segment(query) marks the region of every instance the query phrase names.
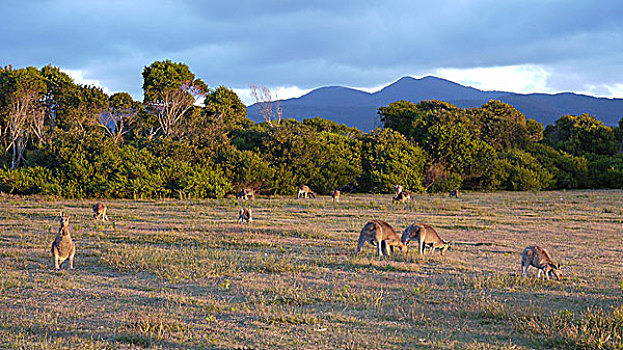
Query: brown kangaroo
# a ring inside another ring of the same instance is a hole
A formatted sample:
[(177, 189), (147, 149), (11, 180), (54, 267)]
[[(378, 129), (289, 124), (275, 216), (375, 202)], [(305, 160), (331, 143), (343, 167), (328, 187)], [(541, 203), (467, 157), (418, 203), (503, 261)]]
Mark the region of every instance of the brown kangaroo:
[(341, 194), (339, 190), (333, 190), (329, 192), (332, 198), (333, 202), (339, 202), (340, 194)]
[(408, 244), (410, 240), (417, 240), (418, 244), (418, 254), (424, 254), (424, 246), (430, 246), (432, 249), (431, 255), (438, 247), (441, 251), (442, 256), (448, 248), (450, 242), (442, 240), (434, 228), (427, 224), (420, 223), (416, 223), (407, 227), (404, 231), (401, 240), (403, 244)]
[(403, 203), (407, 201), (408, 200), (413, 200), (412, 193), (408, 191), (402, 191), (392, 200), (395, 201), (399, 201)]
[(521, 264), (522, 270), (522, 276), (527, 277), (527, 270), (529, 266), (533, 266), (537, 268), (537, 278), (540, 278), (542, 273), (544, 273), (544, 278), (549, 280), (552, 275), (558, 280), (562, 280), (562, 273), (560, 270), (560, 264), (555, 264), (551, 258), (547, 250), (539, 246), (528, 246), (523, 250)]
[(239, 212), (238, 221), (239, 224), (249, 223), (253, 221), (251, 211), (249, 208), (241, 208)]
[(393, 252), (393, 246), (399, 247), (402, 252), (406, 254), (407, 252), (407, 246), (401, 242), (399, 237), (391, 225), (384, 221), (378, 220), (372, 220), (367, 223), (360, 232), (356, 253), (357, 255), (367, 241), (368, 242), (377, 247), (377, 254), (380, 258), (382, 255), (389, 256), (387, 249), (388, 244)]
[(452, 189), (449, 194), (449, 197), (452, 197), (459, 198), (460, 194), (458, 189)]
[(250, 188), (245, 188), (236, 194), (236, 199), (242, 199), (247, 200), (250, 198), (248, 197), (254, 198), (254, 190)]
[(107, 210), (107, 205), (101, 202), (98, 202), (92, 206), (93, 213), (93, 218), (96, 220), (100, 220), (106, 222), (109, 220), (106, 214)]
[(52, 244), (51, 251), (54, 261), (54, 271), (58, 271), (64, 262), (64, 261), (69, 260), (69, 269), (73, 271), (73, 264), (75, 253), (75, 244), (70, 236), (69, 224), (70, 216), (65, 216), (64, 216), (62, 211), (60, 214), (60, 229), (55, 239)]
[(311, 188), (306, 185), (301, 185), (298, 190), (297, 198), (302, 198), (300, 197), (308, 198), (308, 195), (312, 197), (312, 198), (316, 198), (316, 194), (315, 192), (311, 190)]

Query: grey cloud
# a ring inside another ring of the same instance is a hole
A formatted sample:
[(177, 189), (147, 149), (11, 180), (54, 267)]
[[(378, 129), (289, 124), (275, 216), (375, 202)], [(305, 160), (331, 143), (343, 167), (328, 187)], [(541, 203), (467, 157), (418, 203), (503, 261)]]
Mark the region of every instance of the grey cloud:
[[(309, 88), (325, 85), (375, 86), (409, 74), (424, 74), (443, 67), (463, 68), (514, 65), (527, 63), (545, 66), (552, 71), (552, 84), (570, 90), (576, 84), (609, 83), (622, 82), (623, 12), (623, 3), (619, 1), (445, 1), (308, 1), (304, 2), (243, 0), (232, 4), (224, 1), (66, 1), (7, 2), (0, 18), (0, 45), (3, 49), (2, 63), (17, 66), (55, 64), (62, 68), (83, 70), (113, 91), (122, 90), (140, 96), (142, 68), (155, 60), (170, 59), (187, 63), (196, 74), (213, 86), (222, 84), (237, 88), (246, 88), (251, 83)], [(560, 71), (578, 78), (568, 79), (555, 76)]]

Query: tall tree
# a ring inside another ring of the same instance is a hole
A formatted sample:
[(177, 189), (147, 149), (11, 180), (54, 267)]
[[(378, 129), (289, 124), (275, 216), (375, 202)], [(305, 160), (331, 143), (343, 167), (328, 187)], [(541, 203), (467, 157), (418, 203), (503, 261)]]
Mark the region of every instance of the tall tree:
[(574, 115), (566, 115), (561, 117), (552, 125), (548, 125), (544, 132), (544, 142), (558, 150), (562, 150), (572, 155), (581, 156), (588, 153), (607, 155), (614, 155), (617, 151), (616, 137), (613, 129), (589, 114), (584, 113), (578, 116)]
[(72, 95), (77, 87), (74, 83), (72, 78), (58, 68), (50, 65), (47, 65), (40, 69), (47, 87), (43, 100), (45, 107), (46, 114), (45, 119), (45, 123), (48, 128), (48, 137), (47, 144), (51, 145), (54, 139), (55, 130), (59, 126), (68, 125), (72, 124), (67, 119), (73, 108), (71, 104)]
[(144, 94), (144, 102), (149, 108), (150, 112), (156, 116), (160, 125), (160, 129), (165, 137), (174, 134), (180, 122), (187, 111), (189, 111), (196, 101), (204, 97), (208, 90), (207, 86), (201, 79), (196, 79), (194, 74), (190, 70), (186, 64), (180, 63), (175, 63), (167, 60), (165, 61), (157, 61), (144, 68), (142, 75), (144, 80), (143, 86)]
[(41, 115), (42, 103), (43, 96), (46, 90), (46, 86), (38, 69), (34, 67), (30, 67), (14, 70), (10, 67), (0, 69), (0, 98), (2, 99), (3, 113), (5, 116), (5, 124), (10, 136), (10, 142), (9, 146), (12, 150), (12, 158), (11, 165), (12, 169), (19, 167), (24, 161), (23, 154), (29, 139), (30, 135), (29, 129), (38, 122)]
[(280, 102), (275, 93), (265, 86), (258, 87), (254, 84), (250, 86), (252, 96), (253, 96), (260, 113), (265, 121), (272, 127), (280, 125), (282, 117), (282, 110), (280, 107)]

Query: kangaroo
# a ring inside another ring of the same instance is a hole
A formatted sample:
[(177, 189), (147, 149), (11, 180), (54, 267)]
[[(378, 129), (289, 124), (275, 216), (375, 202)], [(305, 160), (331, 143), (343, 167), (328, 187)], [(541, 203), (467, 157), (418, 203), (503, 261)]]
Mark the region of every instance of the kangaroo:
[(246, 208), (241, 208), (239, 212), (238, 221), (240, 224), (248, 223), (252, 222), (252, 214), (250, 209)]
[(250, 198), (248, 197), (254, 198), (254, 190), (250, 188), (244, 188), (244, 189), (237, 193), (236, 194), (236, 199), (242, 199), (247, 200)]
[(560, 270), (560, 264), (555, 264), (552, 260), (547, 250), (538, 246), (528, 246), (523, 250), (521, 264), (522, 270), (522, 276), (527, 277), (527, 270), (529, 266), (533, 266), (538, 269), (537, 278), (540, 278), (542, 273), (544, 273), (544, 278), (549, 280), (552, 275), (558, 280), (562, 280), (562, 273)]
[(75, 253), (75, 244), (70, 236), (69, 224), (70, 216), (65, 216), (64, 216), (62, 211), (60, 214), (60, 229), (53, 243), (52, 244), (51, 251), (54, 261), (54, 271), (58, 271), (64, 262), (64, 261), (69, 260), (69, 269), (73, 271), (73, 264)]
[(341, 194), (339, 190), (333, 190), (329, 192), (332, 198), (333, 202), (339, 202), (340, 194)]
[(387, 249), (388, 244), (392, 252), (395, 245), (405, 254), (407, 253), (407, 246), (400, 241), (399, 237), (391, 225), (384, 221), (378, 220), (372, 220), (367, 223), (360, 232), (357, 249), (355, 254), (358, 254), (363, 247), (366, 241), (377, 247), (377, 254), (380, 258), (382, 255), (389, 256)]
[(441, 239), (435, 229), (430, 226), (431, 225), (420, 223), (416, 223), (407, 227), (404, 231), (401, 238), (401, 242), (407, 245), (411, 239), (417, 240), (418, 244), (418, 252), (420, 255), (424, 253), (424, 245), (428, 246), (432, 248), (431, 255), (438, 247), (441, 251), (441, 255), (444, 255), (445, 251), (449, 248), (449, 241), (445, 241)]
[(408, 200), (413, 200), (412, 193), (408, 191), (402, 191), (398, 193), (398, 195), (392, 200), (395, 201), (399, 201), (403, 203), (404, 203)]
[(395, 195), (398, 196), (403, 190), (403, 186), (399, 185), (395, 185), (394, 187)]
[(107, 208), (106, 204), (105, 204), (101, 202), (98, 202), (92, 206), (93, 213), (93, 218), (96, 220), (100, 220), (106, 222), (109, 220), (106, 214)]
[(306, 185), (301, 185), (298, 189), (297, 199), (298, 198), (302, 198), (300, 197), (308, 198), (308, 195), (312, 197), (312, 198), (316, 198), (316, 193), (310, 189), (311, 188)]
[(452, 189), (449, 194), (449, 197), (452, 197), (459, 198), (460, 194), (458, 189)]

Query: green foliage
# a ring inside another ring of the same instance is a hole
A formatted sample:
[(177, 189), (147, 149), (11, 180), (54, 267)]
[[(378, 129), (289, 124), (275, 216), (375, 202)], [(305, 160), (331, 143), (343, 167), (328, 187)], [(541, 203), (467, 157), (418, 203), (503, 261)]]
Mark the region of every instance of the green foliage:
[(544, 132), (544, 137), (545, 143), (558, 150), (562, 150), (572, 155), (579, 156), (589, 153), (605, 155), (614, 155), (617, 151), (617, 144), (615, 134), (613, 129), (605, 125), (594, 117), (585, 113), (578, 116), (572, 115), (566, 115), (561, 117), (552, 125), (548, 125)]
[(362, 154), (362, 161), (363, 171), (360, 182), (360, 188), (364, 191), (375, 193), (391, 193), (395, 185), (400, 184), (411, 191), (419, 191), (423, 190), (422, 182), (423, 178), (423, 172), (427, 163), (426, 153), (420, 148), (409, 141), (402, 135), (390, 129), (377, 129), (363, 137)]
[(191, 83), (196, 82), (206, 92), (208, 87), (200, 80), (196, 80), (194, 75), (186, 64), (173, 62), (169, 60), (159, 61), (154, 62), (150, 65), (145, 67), (142, 73), (143, 79), (144, 101), (147, 102), (156, 101), (162, 98), (163, 93), (167, 90), (180, 88), (185, 83)]
[(500, 155), (503, 166), (508, 174), (505, 186), (507, 189), (524, 191), (529, 190), (540, 190), (548, 188), (554, 184), (554, 180), (553, 175), (538, 162), (537, 159), (528, 153), (517, 148), (513, 148)]

